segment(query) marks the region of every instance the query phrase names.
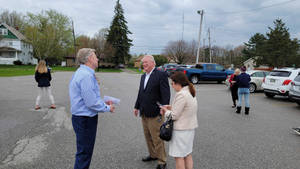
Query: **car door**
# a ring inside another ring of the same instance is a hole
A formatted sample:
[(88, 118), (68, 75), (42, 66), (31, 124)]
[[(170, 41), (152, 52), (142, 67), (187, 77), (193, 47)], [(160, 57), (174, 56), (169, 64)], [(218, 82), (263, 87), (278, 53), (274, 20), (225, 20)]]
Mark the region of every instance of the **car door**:
[(262, 90), (262, 86), (263, 80), (265, 76), (264, 72), (258, 71), (260, 72), (255, 72), (251, 74), (251, 82), (255, 84), (256, 85), (256, 89), (258, 90)]
[(216, 67), (215, 76), (216, 74), (217, 80), (226, 80), (227, 76), (227, 74), (223, 66), (217, 64)]
[(215, 77), (216, 79), (215, 74), (215, 65), (213, 64), (205, 64), (204, 67), (205, 65), (205, 70), (202, 74), (203, 81), (204, 80), (216, 80)]

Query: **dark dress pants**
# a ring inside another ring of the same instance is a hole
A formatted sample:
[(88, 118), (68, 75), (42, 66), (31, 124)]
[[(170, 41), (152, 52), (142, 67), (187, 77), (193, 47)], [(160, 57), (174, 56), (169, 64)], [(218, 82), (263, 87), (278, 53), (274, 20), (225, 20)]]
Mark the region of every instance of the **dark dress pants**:
[(230, 88), (231, 92), (232, 100), (234, 105), (236, 105), (236, 100), (238, 100), (238, 87), (234, 86)]
[(76, 135), (76, 139), (77, 149), (76, 158), (75, 162), (74, 169), (87, 169), (89, 168), (92, 157), (94, 146), (96, 136), (98, 119), (98, 115), (94, 116), (95, 117), (81, 116), (76, 116), (72, 115), (72, 124)]

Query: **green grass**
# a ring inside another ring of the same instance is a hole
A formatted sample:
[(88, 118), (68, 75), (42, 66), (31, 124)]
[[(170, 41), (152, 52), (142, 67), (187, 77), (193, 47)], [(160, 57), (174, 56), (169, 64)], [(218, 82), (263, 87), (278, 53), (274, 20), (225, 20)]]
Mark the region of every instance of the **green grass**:
[(111, 69), (107, 68), (103, 69), (101, 67), (98, 71), (97, 69), (96, 72), (111, 72), (115, 73), (124, 72), (120, 69)]
[[(21, 76), (30, 75), (34, 75), (35, 71), (35, 65), (0, 65), (0, 77), (4, 77)], [(52, 72), (65, 71), (76, 71), (77, 69), (77, 67), (67, 67), (55, 66), (51, 66)], [(122, 72), (122, 70), (118, 69), (99, 69), (99, 72)]]
[(137, 73), (142, 74), (144, 73), (142, 69), (141, 71), (137, 68), (125, 68), (127, 69)]
[(0, 65), (0, 77), (7, 77), (16, 76), (33, 75), (35, 72), (35, 66), (25, 65), (20, 66), (14, 65)]

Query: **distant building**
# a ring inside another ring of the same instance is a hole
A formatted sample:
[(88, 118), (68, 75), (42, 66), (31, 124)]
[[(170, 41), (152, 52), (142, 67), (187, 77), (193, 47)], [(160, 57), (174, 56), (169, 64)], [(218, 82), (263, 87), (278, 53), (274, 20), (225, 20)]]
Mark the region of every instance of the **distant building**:
[(273, 69), (274, 68), (270, 68), (272, 67), (262, 65), (258, 66), (257, 67), (256, 62), (254, 58), (250, 58), (242, 63), (244, 63), (244, 66), (246, 66), (247, 70), (267, 70), (269, 71)]
[(143, 59), (144, 55), (143, 55), (139, 56), (139, 57), (135, 59), (134, 63), (134, 67), (137, 68), (141, 68), (141, 60)]
[(69, 67), (73, 67), (77, 66), (75, 58), (75, 54), (71, 54), (71, 55), (65, 57), (66, 61), (66, 66)]
[(37, 59), (33, 58), (33, 49), (31, 44), (27, 42), (25, 36), (19, 32), (19, 31), (12, 27), (11, 27), (4, 23), (0, 23), (0, 64), (5, 64), (12, 65), (14, 61), (20, 60), (23, 64), (37, 64)]

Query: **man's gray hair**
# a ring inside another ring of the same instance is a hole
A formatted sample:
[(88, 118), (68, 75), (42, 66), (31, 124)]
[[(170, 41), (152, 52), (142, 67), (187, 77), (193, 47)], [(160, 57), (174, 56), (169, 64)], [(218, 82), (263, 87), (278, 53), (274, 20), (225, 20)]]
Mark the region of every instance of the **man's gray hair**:
[(87, 48), (83, 48), (81, 49), (77, 52), (76, 59), (78, 64), (84, 64), (88, 61), (88, 57), (92, 55), (95, 51), (95, 49)]
[(148, 58), (155, 63), (153, 64), (156, 65), (156, 63), (154, 57), (151, 55), (144, 55), (143, 59), (142, 60), (143, 62), (144, 58)]

